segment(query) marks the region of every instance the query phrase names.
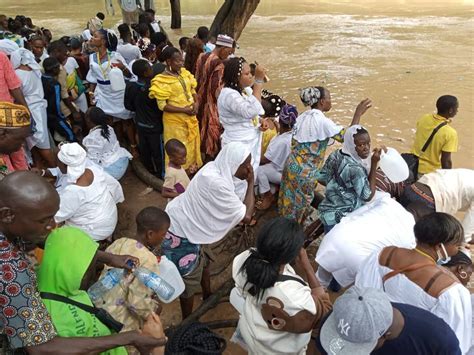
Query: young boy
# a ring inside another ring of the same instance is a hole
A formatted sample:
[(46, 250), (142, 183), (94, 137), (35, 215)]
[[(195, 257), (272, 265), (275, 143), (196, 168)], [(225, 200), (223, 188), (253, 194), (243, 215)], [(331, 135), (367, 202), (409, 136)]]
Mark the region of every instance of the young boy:
[(48, 57), (43, 62), (44, 73), (42, 76), (42, 81), (44, 93), (44, 97), (48, 103), (47, 108), (48, 128), (55, 141), (60, 141), (65, 140), (71, 142), (75, 142), (76, 138), (74, 133), (66, 118), (63, 114), (60, 107), (61, 97), (61, 87), (56, 78), (60, 70), (60, 63), (55, 57)]
[[(140, 211), (136, 217), (137, 231), (135, 236), (130, 238), (121, 238), (113, 242), (106, 250), (107, 252), (122, 255), (129, 255), (137, 257), (140, 261), (140, 267), (143, 267), (159, 275), (159, 262), (160, 258), (155, 255), (154, 251), (158, 250), (170, 226), (170, 219), (166, 212), (156, 207), (146, 207)], [(104, 295), (99, 306), (105, 309), (118, 321), (122, 322), (124, 325), (123, 331), (135, 330), (140, 329), (147, 318), (151, 313), (156, 311), (158, 304), (154, 298), (154, 294), (152, 290), (145, 286), (142, 282), (130, 275), (121, 281), (119, 287), (115, 287)], [(108, 267), (102, 273), (101, 277), (108, 271)]]
[(143, 163), (148, 170), (159, 178), (163, 178), (164, 170), (163, 164), (164, 164), (162, 136), (163, 130), (163, 121), (162, 123), (163, 112), (159, 110), (156, 101), (148, 97), (150, 82), (153, 76), (152, 68), (149, 62), (143, 59), (139, 59), (134, 62), (132, 66), (132, 71), (138, 78), (138, 82), (128, 82), (126, 88), (124, 100), (125, 108), (135, 113), (135, 120), (139, 140), (138, 149)]
[(190, 182), (189, 178), (186, 172), (182, 167), (186, 162), (187, 151), (185, 145), (177, 139), (170, 139), (165, 146), (165, 150), (169, 157), (169, 162), (166, 168), (165, 178), (162, 189), (162, 196), (168, 198), (168, 202), (173, 198), (178, 196), (185, 191)]

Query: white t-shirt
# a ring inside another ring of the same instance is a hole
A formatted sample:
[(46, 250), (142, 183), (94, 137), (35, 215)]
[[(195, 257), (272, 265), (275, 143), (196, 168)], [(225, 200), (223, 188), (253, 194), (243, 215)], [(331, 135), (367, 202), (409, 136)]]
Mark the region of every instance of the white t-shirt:
[[(299, 334), (271, 329), (263, 317), (261, 311), (262, 305), (268, 302), (269, 297), (279, 300), (283, 306), (284, 311), (291, 317), (301, 311), (307, 311), (314, 315), (316, 314), (316, 306), (311, 294), (311, 290), (309, 286), (305, 286), (299, 282), (292, 280), (274, 283), (276, 284), (265, 291), (262, 298), (258, 300), (247, 292), (250, 285), (245, 286), (246, 282), (245, 274), (240, 272), (241, 267), (251, 253), (247, 250), (240, 254), (234, 258), (232, 274), (234, 279), (238, 296), (243, 297), (245, 301), (238, 325), (240, 332), (250, 351), (250, 354), (305, 354), (307, 346), (311, 338), (311, 332)], [(286, 265), (282, 274), (299, 278), (290, 265)]]
[(355, 285), (359, 287), (372, 287), (380, 290), (384, 290), (389, 297), (391, 302), (405, 303), (428, 311), (444, 320), (454, 331), (459, 341), (462, 354), (466, 354), (471, 345), (472, 325), (472, 311), (471, 298), (468, 289), (460, 283), (455, 283), (445, 290), (436, 298), (425, 292), (424, 289), (413, 282), (402, 273), (388, 279), (384, 284), (383, 277), (393, 270), (385, 266), (379, 265), (379, 256), (381, 251), (377, 251), (367, 258), (362, 264), (356, 277)]
[(290, 153), (291, 149), (292, 131), (275, 136), (270, 142), (264, 156), (268, 159), (278, 172), (282, 172), (287, 159)]
[(55, 221), (58, 223), (65, 222), (65, 224), (77, 227), (89, 234), (93, 240), (99, 241), (110, 237), (115, 229), (118, 217), (116, 204), (124, 200), (123, 190), (120, 184), (112, 177), (106, 173), (100, 168), (90, 166), (86, 168), (93, 172), (94, 178), (92, 184), (84, 187), (73, 184), (68, 185), (59, 191), (60, 197), (60, 206), (58, 211), (55, 216)]
[(122, 56), (129, 65), (133, 60), (136, 60), (142, 58), (142, 56), (139, 47), (128, 43), (125, 44), (119, 44), (117, 47), (117, 52), (122, 55)]

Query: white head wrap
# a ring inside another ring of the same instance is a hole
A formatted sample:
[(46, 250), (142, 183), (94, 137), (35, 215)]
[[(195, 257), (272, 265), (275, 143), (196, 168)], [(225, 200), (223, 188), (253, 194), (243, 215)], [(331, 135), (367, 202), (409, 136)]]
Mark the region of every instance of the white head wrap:
[(87, 154), (85, 150), (77, 143), (68, 143), (61, 146), (58, 155), (58, 159), (67, 166), (68, 181), (72, 183), (76, 182), (78, 178), (84, 174), (86, 167), (86, 158)]
[(251, 153), (248, 145), (243, 144), (239, 142), (231, 142), (223, 147), (221, 151), (213, 162), (209, 163), (213, 165), (213, 170), (209, 169), (203, 170), (203, 175), (205, 176), (209, 175), (208, 171), (213, 173), (210, 174), (215, 174), (215, 170), (217, 170), (221, 176), (225, 178), (226, 181), (231, 182), (234, 180), (234, 176), (236, 172), (239, 167), (247, 158)]
[(353, 125), (348, 127), (344, 135), (344, 141), (342, 149), (342, 152), (349, 155), (356, 161), (362, 165), (367, 171), (369, 174), (371, 167), (371, 153), (366, 159), (362, 159), (358, 154), (355, 148), (354, 135), (358, 133), (356, 132), (361, 129), (366, 129), (360, 125)]
[(14, 41), (7, 39), (1, 39), (0, 42), (0, 51), (4, 52), (7, 56), (10, 56), (12, 52), (13, 52), (19, 49), (20, 48)]
[(192, 180), (186, 191), (168, 204), (165, 211), (170, 215), (171, 223), (170, 232), (187, 239), (196, 244), (210, 244), (221, 239), (244, 218), (247, 209), (235, 192), (235, 187), (233, 182), (236, 171), (251, 153), (249, 146), (238, 142), (232, 142), (225, 145), (214, 161), (205, 165)]
[(30, 67), (40, 78), (41, 76), (41, 67), (36, 61), (34, 56), (32, 52), (24, 48), (20, 48), (10, 54), (10, 60), (14, 69), (17, 69), (21, 65), (26, 65)]

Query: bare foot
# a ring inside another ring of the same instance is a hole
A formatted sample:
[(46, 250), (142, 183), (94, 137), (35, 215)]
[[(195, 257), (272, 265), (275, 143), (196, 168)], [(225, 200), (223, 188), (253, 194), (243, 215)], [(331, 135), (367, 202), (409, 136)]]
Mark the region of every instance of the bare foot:
[(263, 193), (263, 198), (260, 200), (258, 204), (256, 204), (256, 208), (259, 210), (267, 210), (272, 204), (274, 200), (274, 196), (273, 195), (270, 191), (264, 194)]

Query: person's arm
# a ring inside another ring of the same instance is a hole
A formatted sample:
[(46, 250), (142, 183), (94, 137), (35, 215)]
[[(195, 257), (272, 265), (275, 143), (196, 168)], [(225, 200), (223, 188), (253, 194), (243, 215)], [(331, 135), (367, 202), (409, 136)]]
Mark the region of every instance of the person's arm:
[(166, 104), (163, 108), (162, 110), (165, 112), (176, 113), (183, 113), (188, 115), (193, 116), (195, 115), (192, 106), (183, 107), (179, 107), (168, 104)]
[(28, 104), (27, 104), (23, 94), (21, 88), (17, 88), (9, 90), (10, 93), (16, 103), (26, 107), (27, 108), (28, 108)]
[(442, 169), (452, 169), (452, 165), (451, 152), (447, 152), (443, 151), (441, 153), (441, 165)]
[(360, 123), (361, 118), (370, 107), (372, 107), (372, 102), (370, 99), (366, 98), (360, 102), (356, 108), (352, 121), (350, 125), (350, 126), (357, 125)]
[(56, 337), (49, 341), (40, 345), (27, 347), (26, 350), (29, 355), (75, 355), (95, 353), (105, 352), (104, 351), (122, 346), (133, 345), (143, 354), (149, 354), (154, 348), (162, 346), (166, 343), (166, 338), (156, 338), (142, 334), (138, 331), (131, 331), (107, 336), (85, 338), (87, 337), (76, 337), (70, 338)]
[(315, 303), (316, 307), (316, 313), (313, 322), (313, 329), (317, 324), (332, 308), (332, 304), (328, 294), (324, 287), (320, 283), (316, 277), (315, 272), (308, 258), (306, 250), (303, 248), (301, 248), (296, 262), (301, 270), (305, 273), (306, 279), (311, 290), (311, 295)]
[(267, 158), (264, 156), (262, 156), (260, 161), (260, 165), (263, 165), (271, 163), (271, 161)]
[(253, 215), (255, 206), (254, 183), (254, 175), (253, 168), (250, 168), (250, 170), (247, 177), (247, 181), (248, 185), (245, 197), (243, 202), (246, 208), (246, 212), (243, 220), (241, 221), (245, 224), (250, 224), (252, 220)]
[(97, 254), (97, 261), (112, 267), (121, 268), (131, 270), (133, 265), (134, 268), (140, 265), (140, 260), (134, 256), (128, 255), (120, 255), (98, 250), (96, 256)]
[(368, 179), (371, 193), (369, 197), (364, 200), (369, 201), (373, 198), (373, 197), (375, 193), (377, 180), (376, 179), (377, 175), (376, 172), (378, 167), (378, 163), (380, 159), (382, 151), (383, 150), (387, 151), (385, 147), (381, 148), (375, 148), (373, 154), (371, 158), (371, 169), (369, 173)]
[(260, 103), (261, 101), (261, 95), (263, 87), (265, 76), (265, 68), (259, 65), (256, 66), (255, 75), (255, 81), (253, 87), (253, 94), (257, 99)]
[(167, 198), (174, 198), (180, 195), (181, 194), (168, 188), (163, 187), (161, 193), (162, 197)]

